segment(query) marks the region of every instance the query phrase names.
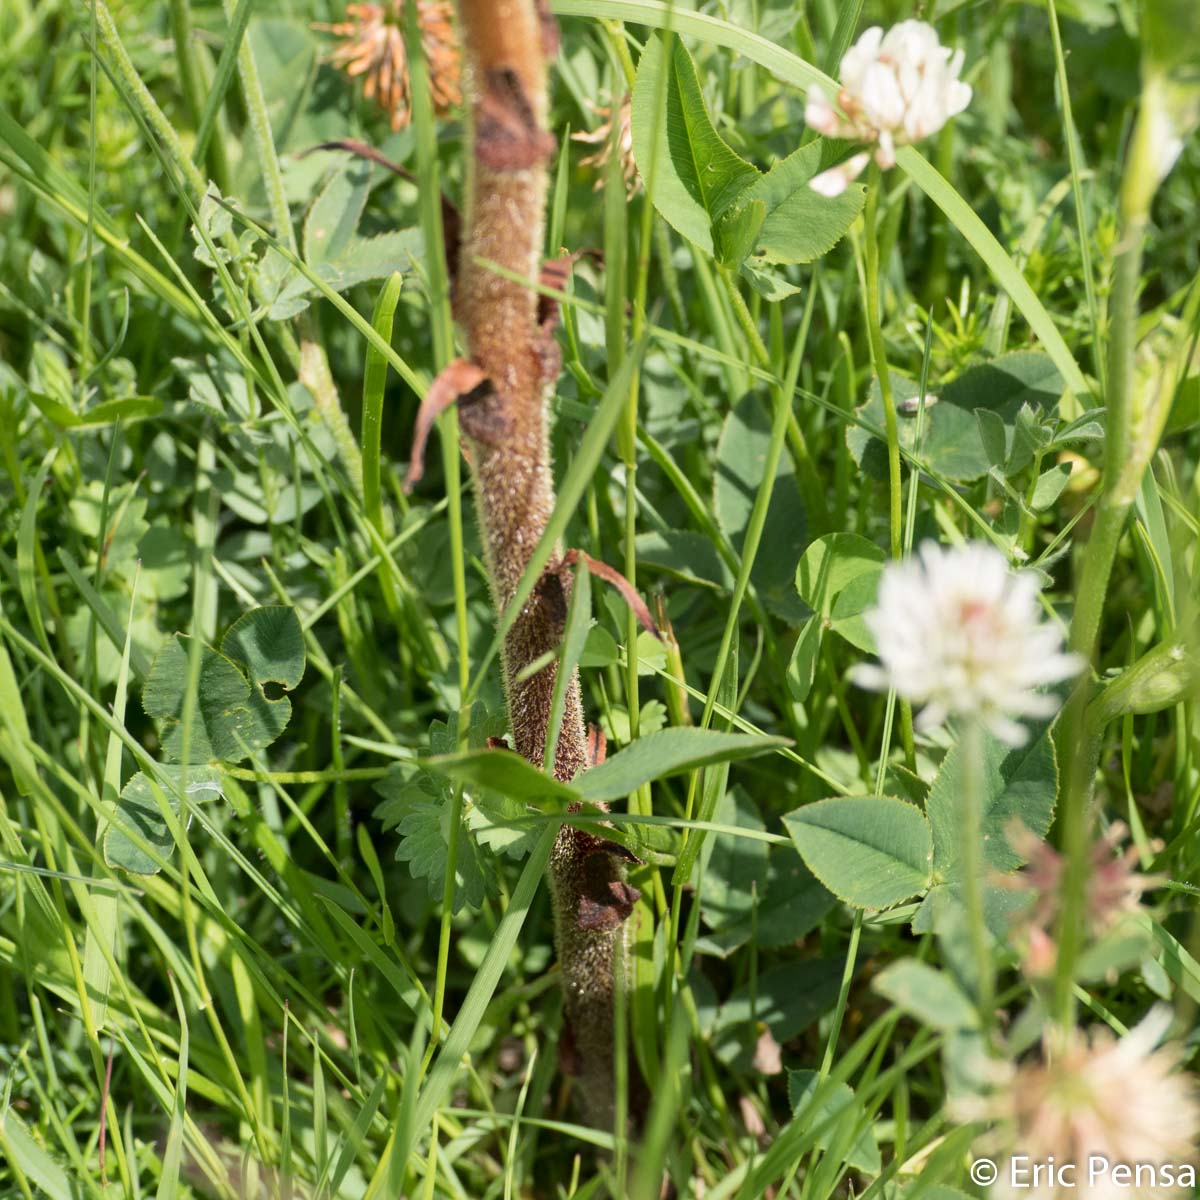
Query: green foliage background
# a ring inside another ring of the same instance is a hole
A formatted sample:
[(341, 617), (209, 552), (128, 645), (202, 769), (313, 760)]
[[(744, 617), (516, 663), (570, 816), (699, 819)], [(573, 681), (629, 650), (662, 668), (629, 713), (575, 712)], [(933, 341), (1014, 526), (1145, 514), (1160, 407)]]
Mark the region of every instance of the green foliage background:
[[(462, 195), (462, 115), (435, 123), (418, 85), (413, 126), (398, 132), (327, 59), (336, 5), (121, 1), (108, 7), (6, 0), (0, 17), (0, 1194), (31, 1196), (656, 1196), (662, 1169), (686, 1196), (800, 1195), (960, 1193), (976, 1127), (956, 1123), (947, 1102), (978, 1089), (978, 990), (955, 918), (962, 879), (962, 755), (945, 732), (921, 738), (906, 765), (892, 709), (845, 678), (874, 648), (864, 622), (890, 541), (883, 408), (864, 321), (862, 188), (817, 205), (806, 181), (838, 152), (805, 135), (803, 90), (865, 25), (909, 17), (910, 5), (754, 2), (678, 7), (672, 42), (652, 0), (563, 0), (554, 92), (555, 159), (546, 252), (582, 251), (563, 300), (563, 375), (552, 402), (564, 541), (623, 570), (674, 630), (666, 646), (639, 632), (619, 595), (594, 583), (567, 642), (612, 761), (565, 789), (484, 747), (505, 732), (491, 600), (450, 423), (416, 495), (401, 489), (417, 402), (452, 348), (435, 197)], [(1043, 575), (1048, 616), (1069, 621), (1103, 455), (1104, 366), (1123, 152), (1140, 88), (1141, 5), (1076, 0), (1061, 4), (937, 5), (941, 39), (965, 47), (972, 107), (883, 178), (878, 225), (884, 340), (900, 412), (906, 543), (982, 536)], [(1101, 817), (1126, 819), (1146, 867), (1169, 877), (1136, 922), (1089, 948), (1074, 982), (1087, 1017), (1123, 1031), (1160, 997), (1188, 1016), (1200, 990), (1193, 925), (1200, 767), (1195, 685), (1200, 388), (1191, 352), (1106, 595), (1100, 679), (1149, 660), (1137, 689), (1108, 693)], [(641, 1154), (577, 1123), (555, 1050), (562, 1024), (544, 871), (557, 812), (572, 801), (617, 800), (614, 833), (641, 861), (629, 1009), (631, 1046), (659, 1099)], [(1139, 294), (1144, 367), (1196, 325), (1200, 154), (1193, 138), (1155, 200)], [(1019, 752), (986, 746), (984, 861), (998, 873), (1021, 865), (1003, 837), (1012, 816), (1053, 839), (1058, 768), (1048, 732)], [(630, 89), (638, 163), (655, 162), (655, 204), (584, 168), (568, 136)], [(1042, 1026), (993, 889), (987, 913), (1014, 1057), (1035, 1045)], [(417, 180), (318, 145), (366, 140)], [(1149, 653), (1178, 646), (1169, 677)]]

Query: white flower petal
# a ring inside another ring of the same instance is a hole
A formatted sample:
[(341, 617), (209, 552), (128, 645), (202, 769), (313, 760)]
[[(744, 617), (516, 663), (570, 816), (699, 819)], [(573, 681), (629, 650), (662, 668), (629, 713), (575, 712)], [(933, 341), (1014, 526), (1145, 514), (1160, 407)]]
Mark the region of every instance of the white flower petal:
[[(1107, 1029), (1093, 1030), (1089, 1038), (1074, 1030), (1057, 1040), (1043, 1061), (1022, 1066), (1011, 1083), (991, 1104), (990, 1118), (1012, 1123), (1012, 1145), (1030, 1162), (1045, 1162), (1052, 1156), (1062, 1163), (1085, 1163), (1093, 1154), (1114, 1163), (1168, 1163), (1193, 1161), (1200, 1128), (1200, 1110), (1194, 1080), (1179, 1068), (1181, 1048), (1170, 1045), (1154, 1049), (1171, 1017), (1169, 1010), (1152, 1012), (1139, 1026), (1118, 1040)], [(1116, 1200), (1166, 1194), (1156, 1188), (1116, 1186), (1109, 1174), (1079, 1193), (1091, 1200)], [(1003, 1185), (1005, 1178), (1014, 1178), (1002, 1171), (994, 1196), (1012, 1200), (1023, 1193)], [(1066, 1194), (1053, 1188), (1033, 1189), (1029, 1195)]]
[(841, 194), (851, 182), (859, 176), (869, 161), (869, 154), (863, 153), (854, 156), (845, 162), (819, 174), (811, 180), (809, 185), (811, 189), (824, 196), (832, 198)]
[(874, 62), (865, 71), (859, 96), (866, 120), (876, 129), (885, 130), (894, 128), (902, 122), (905, 114), (905, 100), (894, 68), (882, 62)]
[(839, 68), (839, 79), (848, 90), (857, 91), (865, 71), (878, 55), (883, 38), (883, 29), (878, 26), (872, 26), (865, 30), (856, 43), (844, 55)]
[(875, 155), (875, 160), (882, 169), (889, 169), (895, 165), (895, 156), (893, 140), (891, 135), (887, 130), (882, 130), (879, 135), (879, 143)]
[[(935, 134), (950, 118), (967, 108), (973, 90), (959, 78), (964, 62), (964, 53), (941, 45), (932, 26), (918, 20), (904, 20), (885, 32), (877, 25), (866, 30), (842, 58), (839, 73), (840, 88), (836, 108), (818, 87), (810, 89), (806, 115), (807, 124), (825, 135), (875, 143), (875, 159), (885, 170), (895, 164), (895, 146), (913, 143)], [(821, 194), (834, 195), (844, 188), (850, 177), (825, 173), (814, 186)]]
[(1059, 627), (1041, 620), (1037, 576), (1012, 572), (1004, 556), (990, 545), (977, 542), (950, 549), (925, 541), (912, 558), (885, 567), (878, 591), (876, 607), (864, 616), (879, 649), (880, 668), (853, 676), (880, 687), (885, 679), (912, 703), (925, 705), (919, 725), (927, 729), (954, 714), (979, 717), (1003, 741), (1017, 746), (1028, 739), (1021, 718), (1052, 716), (1059, 706), (1059, 696), (1043, 690), (1075, 674), (1084, 666), (1078, 657), (1063, 652)]
[(989, 731), (1001, 741), (1013, 747), (1021, 747), (1027, 743), (1029, 736), (1028, 731), (1020, 724), (998, 714), (994, 713), (987, 717), (985, 723)]
[(861, 663), (851, 667), (847, 674), (848, 679), (857, 686), (867, 690), (882, 691), (890, 690), (891, 682), (889, 674), (877, 665)]
[(944, 724), (949, 714), (945, 707), (937, 703), (931, 703), (923, 708), (916, 718), (914, 723), (918, 730), (927, 731)]
[(840, 120), (830, 100), (819, 86), (813, 86), (808, 92), (805, 111), (805, 121), (808, 126), (825, 136), (836, 137), (841, 124)]

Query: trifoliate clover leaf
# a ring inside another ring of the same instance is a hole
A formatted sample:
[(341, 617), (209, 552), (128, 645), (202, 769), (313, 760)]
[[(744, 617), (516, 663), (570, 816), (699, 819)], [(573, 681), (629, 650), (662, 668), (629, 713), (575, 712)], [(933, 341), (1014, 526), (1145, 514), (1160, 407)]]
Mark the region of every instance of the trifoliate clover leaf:
[[(154, 661), (141, 698), (146, 714), (159, 721), (164, 757), (167, 761), (201, 763), (216, 760), (238, 761), (270, 745), (283, 731), (291, 716), (291, 701), (285, 696), (269, 697), (264, 689), (269, 683), (290, 690), (301, 681), (305, 664), (303, 637), (294, 610), (277, 605), (250, 610), (227, 632), (220, 651), (202, 643), (197, 649), (187, 635), (177, 634), (165, 644)], [(193, 653), (198, 655), (194, 686), (194, 698), (190, 701)]]
[(161, 869), (159, 863), (134, 835), (164, 859), (170, 856), (175, 846), (174, 836), (163, 814), (162, 802), (166, 803), (177, 819), (182, 811), (181, 793), (187, 796), (189, 804), (201, 803), (223, 794), (219, 773), (211, 768), (193, 766), (185, 768), (177, 766), (159, 766), (165, 783), (161, 788), (140, 770), (132, 777), (121, 792), (113, 820), (104, 837), (103, 848), (105, 862), (112, 867), (143, 875), (154, 875)]

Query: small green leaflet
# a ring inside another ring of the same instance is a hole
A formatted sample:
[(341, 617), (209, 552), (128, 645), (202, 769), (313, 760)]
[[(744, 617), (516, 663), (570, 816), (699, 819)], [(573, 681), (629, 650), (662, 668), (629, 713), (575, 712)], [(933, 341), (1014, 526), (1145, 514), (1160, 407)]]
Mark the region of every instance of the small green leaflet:
[[(1055, 412), (1065, 384), (1051, 359), (1041, 352), (1017, 351), (968, 369), (940, 390), (935, 402), (927, 396), (922, 422), (916, 421), (918, 384), (894, 374), (892, 380), (896, 403), (905, 415), (899, 421), (898, 436), (901, 447), (915, 454), (917, 426), (921, 426), (920, 461), (952, 482), (968, 482), (982, 477), (995, 465), (1006, 477), (1025, 467), (1036, 449), (1053, 445), (1053, 431), (1043, 428), (1037, 414)], [(854, 460), (875, 478), (886, 478), (886, 448), (882, 440), (864, 428), (853, 425), (847, 429), (847, 443)], [(874, 380), (866, 403), (857, 414), (875, 429), (883, 431), (885, 420), (878, 380)]]
[(891, 907), (924, 890), (929, 885), (933, 855), (932, 835), (924, 814), (916, 807), (891, 796), (847, 796), (823, 800), (795, 810), (782, 819), (808, 869), (833, 893), (855, 907), (873, 910)]
[(796, 587), (800, 596), (824, 625), (838, 633), (858, 649), (872, 654), (875, 650), (874, 641), (861, 615), (874, 605), (885, 556), (882, 548), (860, 536), (848, 533), (835, 533), (818, 538), (807, 548), (796, 569)]
[[(158, 722), (164, 762), (156, 766), (161, 785), (140, 771), (124, 786), (103, 845), (107, 864), (140, 874), (153, 875), (161, 868), (146, 846), (165, 859), (174, 849), (175, 839), (164, 813), (164, 805), (178, 818), (184, 794), (196, 803), (221, 794), (220, 773), (208, 765), (216, 761), (237, 762), (266, 748), (280, 736), (291, 717), (291, 701), (287, 696), (269, 697), (264, 688), (268, 683), (289, 691), (300, 684), (307, 659), (298, 618), (291, 607), (267, 606), (248, 611), (229, 628), (218, 650), (179, 633), (167, 641), (153, 662), (141, 696), (144, 711)], [(192, 654), (196, 655), (193, 696), (192, 691)]]
[(105, 862), (112, 867), (143, 875), (154, 875), (161, 869), (159, 862), (130, 835), (135, 834), (163, 859), (167, 859), (175, 849), (175, 838), (163, 814), (162, 804), (166, 803), (178, 821), (182, 807), (181, 794), (187, 796), (189, 805), (206, 802), (223, 794), (218, 770), (202, 766), (161, 765), (158, 769), (166, 782), (160, 787), (140, 770), (130, 779), (121, 792), (114, 819), (104, 836), (103, 849)]
[(865, 187), (856, 183), (835, 199), (822, 196), (808, 186), (815, 175), (844, 155), (839, 147), (819, 140), (797, 150), (764, 173), (742, 157), (721, 137), (706, 105), (694, 59), (679, 37), (650, 37), (640, 59), (632, 100), (632, 136), (635, 161), (656, 209), (672, 227), (730, 270), (741, 268), (757, 289), (769, 294), (787, 283), (765, 271), (770, 265), (806, 263), (822, 256), (841, 239), (864, 205)]
[[(1041, 725), (1027, 745), (1012, 749), (988, 734), (984, 742), (983, 787), (983, 856), (988, 869), (1004, 872), (1015, 870), (1025, 861), (1009, 846), (1007, 832), (1011, 822), (1018, 821), (1039, 837), (1044, 837), (1052, 821), (1058, 784), (1058, 770), (1053, 742), (1046, 725)], [(926, 809), (933, 836), (935, 879), (940, 882), (959, 878), (960, 871), (959, 851), (964, 835), (962, 803), (963, 777), (963, 748), (956, 744), (948, 753), (930, 789)]]
[[(386, 798), (374, 811), (385, 829), (393, 828), (400, 839), (396, 852), (396, 860), (407, 863), (413, 878), (424, 879), (431, 899), (441, 900), (447, 865), (452, 808), (444, 796), (429, 792), (430, 777), (425, 776), (407, 785), (396, 786), (396, 781), (390, 774), (375, 787)], [(459, 833), (456, 863), (455, 911), (465, 904), (477, 909), (484, 900), (488, 885), (487, 879), (488, 867), (465, 821)]]
[[(712, 225), (742, 192), (760, 176), (756, 168), (736, 154), (721, 138), (713, 124), (704, 101), (694, 61), (679, 38), (671, 38), (665, 51), (663, 38), (655, 34), (647, 43), (640, 61), (632, 99), (631, 119), (634, 156), (642, 177), (652, 189), (652, 202), (668, 223), (703, 250), (713, 251)], [(665, 103), (665, 111), (660, 111), (660, 101)]]

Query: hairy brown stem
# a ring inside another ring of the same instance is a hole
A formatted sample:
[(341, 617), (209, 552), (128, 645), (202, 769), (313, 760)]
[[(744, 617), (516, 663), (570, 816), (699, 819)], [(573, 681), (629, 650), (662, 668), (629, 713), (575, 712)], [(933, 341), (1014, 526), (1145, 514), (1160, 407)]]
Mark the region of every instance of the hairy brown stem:
[[(531, 285), (539, 279), (550, 156), (555, 144), (547, 129), (547, 54), (554, 32), (537, 0), (460, 0), (460, 17), (469, 73), (471, 134), (464, 231), (454, 303), (472, 359), (488, 382), (459, 402), (459, 418), (474, 472), (477, 504), (494, 604), (501, 613), (511, 600), (555, 503), (547, 430), (547, 397), (561, 366), (551, 332), (540, 323), (537, 296)], [(579, 1076), (586, 1113), (594, 1125), (611, 1128), (614, 1109), (614, 955), (626, 953), (625, 922), (637, 894), (624, 883), (624, 862), (610, 842), (564, 826), (552, 857), (552, 890), (557, 946), (568, 1027), (563, 1042), (563, 1066)], [(509, 714), (517, 752), (542, 767), (556, 671), (553, 664), (523, 680), (524, 668), (561, 644), (571, 581), (560, 547), (505, 637), (503, 659)], [(555, 777), (567, 782), (589, 764), (578, 676), (571, 679), (553, 765)], [(491, 263), (506, 269), (511, 278), (494, 270)]]

